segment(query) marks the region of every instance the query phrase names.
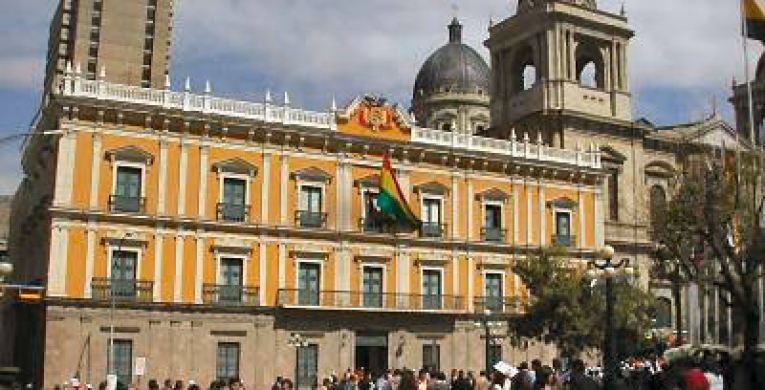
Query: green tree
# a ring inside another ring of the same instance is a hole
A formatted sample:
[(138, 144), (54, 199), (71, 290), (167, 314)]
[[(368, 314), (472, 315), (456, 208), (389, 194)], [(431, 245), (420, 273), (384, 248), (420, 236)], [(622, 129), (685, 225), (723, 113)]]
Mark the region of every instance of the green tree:
[[(577, 268), (560, 248), (542, 250), (536, 254), (532, 254), (515, 262), (513, 269), (529, 290), (531, 298), (523, 313), (510, 320), (510, 327), (516, 344), (528, 340), (538, 340), (556, 345), (563, 356), (575, 356), (588, 349), (602, 347), (604, 337), (605, 299), (602, 284), (590, 278), (582, 267)], [(615, 283), (615, 327), (622, 334), (643, 335), (648, 328), (653, 311), (653, 300), (649, 294), (636, 285), (625, 281)]]

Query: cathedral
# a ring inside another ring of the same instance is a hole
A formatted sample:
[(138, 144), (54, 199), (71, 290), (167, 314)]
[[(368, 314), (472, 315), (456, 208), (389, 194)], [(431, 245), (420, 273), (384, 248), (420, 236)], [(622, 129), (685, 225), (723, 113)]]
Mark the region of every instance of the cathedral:
[[(255, 387), (268, 387), (277, 376), (296, 378), (300, 389), (344, 368), (363, 367), (375, 372), (402, 367), (480, 370), (499, 360), (517, 362), (537, 357), (549, 363), (556, 349), (546, 344), (513, 345), (503, 320), (524, 310), (530, 294), (510, 266), (541, 247), (563, 246), (573, 267), (585, 268), (605, 244), (639, 274), (639, 282), (653, 289), (665, 310), (656, 318), (656, 330), (672, 329), (671, 307), (692, 303), (690, 336), (697, 341), (732, 344), (732, 318), (715, 295), (688, 288), (681, 302), (673, 302), (665, 284), (649, 275), (654, 244), (650, 238), (650, 207), (672, 196), (672, 178), (684, 160), (680, 146), (691, 142), (711, 148), (739, 146), (736, 130), (714, 114), (702, 121), (661, 127), (634, 117), (628, 70), (628, 49), (634, 34), (625, 15), (599, 10), (595, 0), (519, 0), (516, 14), (488, 28), (489, 63), (462, 40), (462, 25), (456, 18), (447, 26), (446, 43), (424, 61), (412, 89), (411, 109), (407, 111), (373, 96), (358, 96), (343, 108), (333, 102), (325, 112), (307, 111), (267, 94), (261, 102), (217, 98), (209, 86), (202, 92), (171, 90), (164, 65), (148, 55), (122, 58), (140, 79), (109, 71), (108, 37), (115, 35), (137, 47), (136, 53), (168, 52), (170, 40), (153, 38), (169, 31), (173, 0), (141, 0), (110, 9), (108, 0), (61, 1), (54, 20), (43, 110), (34, 125), (41, 134), (25, 141), (22, 163), (25, 176), (14, 198), (9, 249), (20, 280), (45, 284), (45, 304), (0, 305), (18, 324), (4, 340), (30, 340), (28, 345), (2, 345), (2, 353), (13, 354), (25, 380), (48, 388), (77, 374), (82, 382), (97, 383), (113, 371), (123, 383), (142, 384), (150, 379), (185, 378), (203, 383), (237, 376)], [(404, 196), (423, 223), (418, 232), (398, 232), (379, 217), (380, 169), (384, 155), (390, 157)], [(148, 20), (126, 30), (107, 23), (142, 13)], [(67, 33), (79, 27), (100, 32), (86, 37)], [(732, 102), (741, 112), (741, 87), (735, 87)], [(104, 51), (77, 49), (88, 44)]]

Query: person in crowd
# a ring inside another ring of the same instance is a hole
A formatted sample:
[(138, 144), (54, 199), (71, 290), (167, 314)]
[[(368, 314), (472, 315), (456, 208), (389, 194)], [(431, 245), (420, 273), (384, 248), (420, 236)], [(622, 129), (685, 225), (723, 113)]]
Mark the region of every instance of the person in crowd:
[(169, 378), (164, 381), (164, 382), (162, 390), (173, 390), (173, 381)]
[(515, 375), (511, 380), (511, 390), (533, 390), (534, 379), (531, 375), (527, 362), (521, 362), (518, 367), (518, 371)]
[(427, 390), (430, 377), (428, 371), (425, 369), (421, 369), (418, 376), (418, 390)]
[(479, 376), (475, 381), (473, 388), (475, 390), (489, 390), (489, 388), (491, 384), (489, 380), (488, 379), (486, 371), (481, 371), (479, 372)]
[(398, 390), (417, 390), (419, 386), (417, 378), (415, 378), (414, 372), (410, 370), (404, 370), (401, 374), (401, 378), (398, 386)]
[(533, 359), (531, 363), (531, 370), (529, 371), (529, 375), (531, 379), (531, 381), (534, 387), (535, 387), (539, 386), (535, 383), (537, 382), (537, 378), (542, 369), (542, 364), (540, 360), (538, 359)]
[(371, 390), (373, 389), (373, 385), (370, 372), (362, 370), (360, 373), (360, 379), (358, 383), (358, 389), (361, 390)]
[(391, 385), (391, 380), (392, 372), (389, 370), (381, 374), (377, 380), (375, 388), (377, 390), (392, 390)]
[(433, 375), (433, 378), (428, 382), (427, 390), (449, 390), (449, 383), (447, 382), (447, 378), (445, 372), (439, 371)]
[(470, 370), (472, 371), (468, 371), (467, 375), (467, 379), (469, 383), (469, 387), (471, 390), (474, 389), (476, 380), (474, 371)]
[(705, 364), (704, 369), (704, 374), (706, 378), (709, 383), (709, 390), (724, 390), (724, 381), (719, 365), (710, 358)]
[(158, 390), (160, 389), (159, 384), (156, 379), (150, 379), (147, 386), (148, 388), (148, 390)]
[(184, 390), (184, 384), (182, 380), (177, 380), (174, 385), (173, 390)]
[(491, 377), (490, 390), (505, 390), (506, 376), (500, 372), (496, 370), (492, 372)]
[(191, 380), (190, 379), (188, 389), (186, 390), (201, 390), (200, 387), (195, 381)]
[(469, 380), (466, 376), (464, 370), (459, 370), (455, 379), (452, 384), (452, 390), (472, 390), (472, 386)]
[(271, 387), (271, 390), (280, 390), (281, 387), (281, 383), (283, 379), (281, 376), (277, 376), (277, 377), (275, 381)]
[(600, 386), (592, 377), (585, 375), (585, 364), (581, 359), (577, 359), (572, 364), (572, 368), (568, 384), (570, 390), (600, 390)]

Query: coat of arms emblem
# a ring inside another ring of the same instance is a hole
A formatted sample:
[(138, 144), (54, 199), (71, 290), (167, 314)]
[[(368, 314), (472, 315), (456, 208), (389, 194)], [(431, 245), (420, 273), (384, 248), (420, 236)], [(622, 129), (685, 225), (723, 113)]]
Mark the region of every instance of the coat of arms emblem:
[(392, 116), (389, 108), (385, 103), (385, 99), (368, 97), (364, 100), (364, 105), (361, 111), (361, 123), (369, 127), (374, 131), (378, 131), (382, 129), (389, 128), (392, 124)]

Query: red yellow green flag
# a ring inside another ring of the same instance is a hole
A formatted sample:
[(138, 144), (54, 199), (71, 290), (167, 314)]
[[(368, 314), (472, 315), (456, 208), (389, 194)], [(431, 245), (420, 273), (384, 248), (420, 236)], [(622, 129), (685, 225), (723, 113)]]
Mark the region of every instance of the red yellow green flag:
[(383, 160), (383, 164), (380, 176), (380, 187), (377, 202), (381, 212), (395, 219), (400, 226), (406, 227), (412, 229), (416, 229), (420, 227), (421, 221), (415, 216), (404, 197), (399, 184), (395, 176), (388, 156), (386, 155)]
[(742, 11), (744, 16), (746, 32), (746, 36), (750, 38), (765, 41), (765, 8), (762, 7), (758, 0), (743, 0)]

